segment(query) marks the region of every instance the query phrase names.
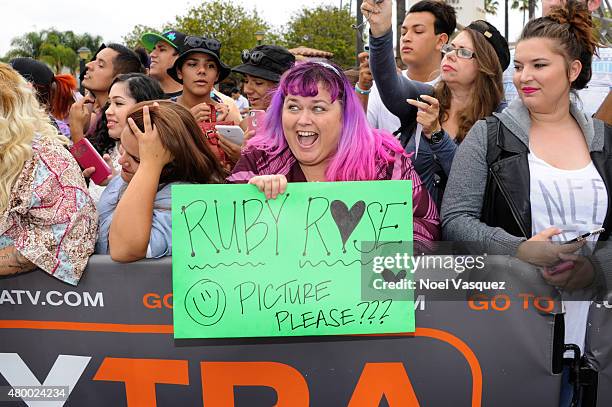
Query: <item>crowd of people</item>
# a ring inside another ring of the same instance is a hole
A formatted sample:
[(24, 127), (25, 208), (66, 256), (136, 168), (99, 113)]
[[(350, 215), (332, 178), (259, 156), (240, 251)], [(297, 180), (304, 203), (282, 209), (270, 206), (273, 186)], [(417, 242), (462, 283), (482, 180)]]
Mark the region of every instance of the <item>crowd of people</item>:
[[(56, 75), (42, 62), (22, 57), (0, 65), (0, 275), (10, 275), (38, 268), (67, 283), (77, 285), (91, 253), (109, 254), (115, 261), (126, 262), (171, 255), (171, 188), (173, 184), (251, 183), (271, 200), (284, 193), (288, 182), (412, 180), (414, 241), (427, 244), (440, 239), (481, 242), (487, 251), (510, 254), (535, 267), (548, 284), (569, 291), (587, 288), (597, 282), (599, 263), (577, 254), (583, 243), (560, 244), (592, 229), (606, 229), (591, 240), (607, 241), (612, 230), (610, 126), (584, 112), (577, 92), (589, 84), (593, 57), (599, 47), (589, 9), (582, 1), (568, 0), (552, 6), (545, 0), (544, 15), (526, 23), (512, 55), (502, 34), (488, 21), (476, 20), (457, 33), (456, 11), (443, 1), (421, 0), (410, 8), (401, 27), (400, 55), (406, 69), (398, 72), (394, 58), (391, 1), (366, 0), (360, 7), (370, 26), (369, 52), (360, 55), (359, 79), (354, 87), (340, 67), (327, 60), (297, 61), (289, 51), (277, 45), (261, 45), (242, 52), (242, 64), (232, 68), (222, 61), (222, 44), (215, 39), (178, 32), (146, 33), (140, 39), (145, 48), (134, 51), (121, 44), (102, 45), (81, 77), (86, 94), (78, 94), (76, 80), (69, 75)], [(588, 302), (576, 301), (566, 305), (566, 342), (583, 346)], [(95, 184), (92, 179), (99, 167), (78, 165), (68, 149), (86, 140), (107, 165), (110, 174)], [(215, 87), (232, 72), (242, 75), (243, 89), (235, 88), (226, 96)], [(218, 125), (241, 126), (245, 140), (238, 145), (215, 130)], [(504, 94), (503, 72), (510, 68), (517, 97)]]

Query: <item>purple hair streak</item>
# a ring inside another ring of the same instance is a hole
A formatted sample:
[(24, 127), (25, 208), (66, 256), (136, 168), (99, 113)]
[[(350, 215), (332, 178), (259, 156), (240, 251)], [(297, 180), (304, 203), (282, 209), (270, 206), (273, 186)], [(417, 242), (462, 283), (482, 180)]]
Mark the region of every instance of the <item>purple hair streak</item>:
[(339, 99), (342, 105), (343, 121), (338, 147), (326, 171), (327, 181), (350, 181), (373, 180), (376, 176), (376, 162), (381, 160), (393, 163), (395, 154), (400, 154), (404, 151), (399, 142), (388, 132), (371, 128), (359, 101), (346, 77), (339, 68), (326, 62), (303, 62), (296, 65), (284, 73), (267, 112), (264, 125), (258, 133), (249, 143), (249, 147), (265, 150), (272, 155), (278, 154), (286, 148), (287, 144), (283, 130), (282, 119), (284, 100), (289, 95), (298, 95), (304, 97), (317, 96), (320, 86), (328, 90), (333, 102)]

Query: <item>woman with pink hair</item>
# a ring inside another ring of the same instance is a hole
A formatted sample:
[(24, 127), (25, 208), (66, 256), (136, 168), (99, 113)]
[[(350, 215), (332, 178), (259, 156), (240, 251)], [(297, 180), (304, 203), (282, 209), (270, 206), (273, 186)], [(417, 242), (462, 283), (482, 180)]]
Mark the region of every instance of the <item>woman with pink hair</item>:
[(370, 128), (360, 103), (346, 77), (339, 68), (329, 63), (316, 61), (297, 64), (283, 75), (278, 88), (272, 99), (264, 124), (250, 141), (228, 180), (229, 182), (254, 184), (271, 200), (284, 191), (288, 182), (395, 180), (411, 180), (413, 185), (414, 241), (426, 242), (436, 240), (439, 236), (439, 218), (435, 205), (414, 169), (410, 158), (392, 135), (384, 131)]

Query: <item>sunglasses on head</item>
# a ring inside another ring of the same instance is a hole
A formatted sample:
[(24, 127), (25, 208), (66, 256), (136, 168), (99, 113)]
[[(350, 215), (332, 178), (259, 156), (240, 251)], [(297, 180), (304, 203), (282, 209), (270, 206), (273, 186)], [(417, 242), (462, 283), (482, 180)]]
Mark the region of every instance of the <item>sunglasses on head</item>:
[(185, 45), (191, 48), (205, 48), (211, 51), (218, 52), (221, 46), (221, 44), (218, 40), (214, 39), (207, 38), (194, 36), (187, 36), (184, 41)]
[(260, 51), (251, 51), (247, 49), (242, 51), (241, 56), (242, 62), (246, 64), (256, 65), (260, 65), (264, 57), (271, 63), (277, 67), (280, 71), (284, 71), (287, 67), (282, 65), (271, 58), (264, 53)]
[(242, 51), (241, 56), (243, 63), (248, 63), (250, 62), (255, 65), (259, 65), (262, 59), (266, 56), (263, 52), (259, 51), (257, 51), (251, 52), (250, 50), (246, 49)]

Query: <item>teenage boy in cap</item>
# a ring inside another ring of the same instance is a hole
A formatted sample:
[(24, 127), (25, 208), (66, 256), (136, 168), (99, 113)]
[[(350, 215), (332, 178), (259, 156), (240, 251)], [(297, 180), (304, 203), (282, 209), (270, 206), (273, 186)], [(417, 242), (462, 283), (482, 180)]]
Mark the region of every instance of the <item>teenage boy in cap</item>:
[(168, 75), (167, 70), (173, 66), (179, 55), (179, 47), (182, 45), (186, 35), (176, 30), (170, 30), (160, 34), (150, 32), (146, 33), (141, 36), (140, 41), (150, 54), (151, 62), (148, 75), (159, 81), (167, 99), (180, 96), (183, 88), (181, 84)]
[(211, 105), (218, 111), (216, 121), (231, 121), (237, 124), (241, 122), (241, 115), (232, 99), (230, 97), (231, 104), (224, 104), (222, 98), (214, 92), (214, 85), (227, 77), (231, 71), (230, 67), (223, 63), (220, 59), (220, 51), (221, 45), (219, 41), (205, 37), (187, 36), (180, 48), (180, 54), (172, 67), (167, 70), (168, 75), (183, 86), (183, 94), (174, 100), (189, 109), (197, 121), (210, 121)]

